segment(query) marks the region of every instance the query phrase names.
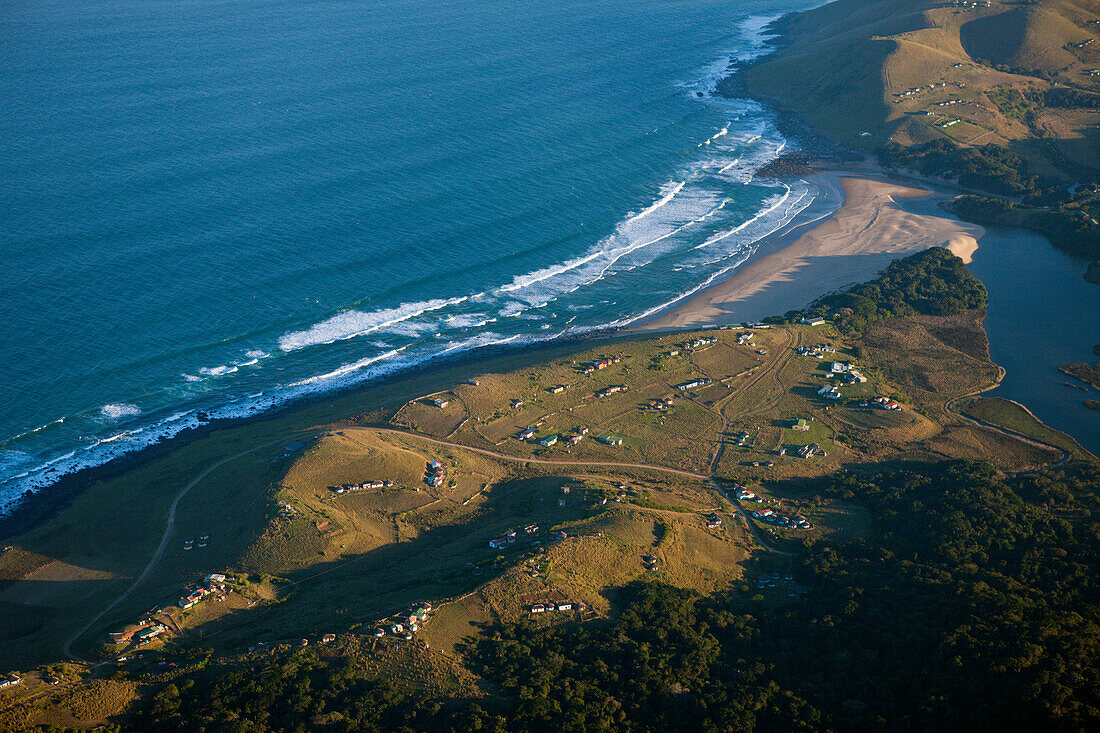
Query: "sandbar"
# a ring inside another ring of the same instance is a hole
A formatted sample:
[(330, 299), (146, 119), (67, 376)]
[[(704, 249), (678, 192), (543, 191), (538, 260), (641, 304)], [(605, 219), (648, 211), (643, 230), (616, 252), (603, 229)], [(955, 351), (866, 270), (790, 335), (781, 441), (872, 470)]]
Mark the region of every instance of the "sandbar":
[(727, 279), (709, 287), (634, 328), (638, 330), (663, 330), (728, 325), (756, 321), (806, 307), (819, 296), (873, 279), (895, 259), (935, 246), (945, 246), (968, 264), (985, 229), (977, 225), (941, 217), (912, 213), (900, 207), (894, 199), (933, 196), (933, 192), (869, 177), (843, 175), (837, 179), (844, 192), (844, 203), (834, 214), (783, 248), (752, 258)]

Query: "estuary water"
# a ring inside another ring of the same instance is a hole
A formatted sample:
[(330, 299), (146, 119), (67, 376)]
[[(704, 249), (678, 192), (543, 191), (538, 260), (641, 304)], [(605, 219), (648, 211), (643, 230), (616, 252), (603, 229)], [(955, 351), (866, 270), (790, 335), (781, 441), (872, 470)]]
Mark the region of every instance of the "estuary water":
[(28, 0), (0, 3), (0, 235), (5, 263), (0, 281), (2, 400), (0, 415), (0, 508), (64, 475), (172, 436), (204, 419), (254, 414), (304, 395), (332, 390), (429, 359), (490, 344), (517, 344), (627, 323), (729, 272), (748, 256), (762, 237), (789, 222), (818, 195), (810, 183), (755, 179), (754, 172), (788, 145), (759, 104), (710, 95), (731, 62), (760, 53), (767, 20), (811, 4), (782, 0), (542, 1), (523, 0)]
[(1100, 455), (1100, 412), (1084, 407), (1084, 399), (1100, 399), (1098, 391), (1059, 372), (1056, 368), (1065, 364), (1100, 360), (1091, 350), (1100, 340), (1097, 316), (1100, 312), (1100, 285), (1089, 283), (1082, 278), (1087, 262), (1053, 247), (1045, 237), (1026, 230), (988, 227), (969, 268), (985, 284), (989, 294), (989, 310), (984, 325), (989, 338), (991, 358), (1007, 370), (1001, 384), (985, 396), (999, 396), (1022, 403), (1047, 424), (1071, 435), (1093, 454)]

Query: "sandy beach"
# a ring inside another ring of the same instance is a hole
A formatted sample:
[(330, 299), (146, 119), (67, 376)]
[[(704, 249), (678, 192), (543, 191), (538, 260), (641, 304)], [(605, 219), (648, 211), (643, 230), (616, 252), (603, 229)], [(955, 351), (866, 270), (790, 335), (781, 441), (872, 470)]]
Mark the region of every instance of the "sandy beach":
[(873, 278), (893, 260), (934, 246), (945, 246), (969, 264), (984, 231), (980, 226), (950, 219), (911, 213), (901, 208), (894, 199), (935, 195), (930, 191), (891, 183), (880, 179), (841, 175), (837, 180), (844, 193), (844, 204), (830, 217), (786, 246), (753, 258), (728, 279), (710, 287), (639, 326), (638, 330), (676, 329), (750, 322), (804, 307), (822, 295)]

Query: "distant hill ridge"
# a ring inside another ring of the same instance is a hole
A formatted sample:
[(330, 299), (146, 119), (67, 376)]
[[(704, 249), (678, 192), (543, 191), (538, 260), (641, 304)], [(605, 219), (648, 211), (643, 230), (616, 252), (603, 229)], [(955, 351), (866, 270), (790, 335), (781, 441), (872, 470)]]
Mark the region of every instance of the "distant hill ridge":
[[(988, 7), (968, 1), (965, 5), (925, 0), (839, 0), (824, 6), (784, 17), (772, 26), (779, 35), (778, 50), (744, 71), (746, 91), (805, 117), (808, 122), (841, 142), (868, 151), (891, 141), (906, 145), (948, 137), (961, 144), (1009, 143), (1037, 137), (1069, 138), (1096, 123), (1063, 115), (1028, 123), (1013, 116), (987, 94), (1000, 89), (1043, 90), (1055, 85), (1100, 92), (1100, 75), (1089, 75), (1100, 63), (1097, 12), (1069, 0), (1042, 0), (1024, 5), (990, 2)], [(1040, 159), (1039, 172), (1050, 173), (1060, 168), (1056, 155), (1028, 150), (1025, 144), (1019, 152)], [(958, 117), (960, 122), (943, 126)]]

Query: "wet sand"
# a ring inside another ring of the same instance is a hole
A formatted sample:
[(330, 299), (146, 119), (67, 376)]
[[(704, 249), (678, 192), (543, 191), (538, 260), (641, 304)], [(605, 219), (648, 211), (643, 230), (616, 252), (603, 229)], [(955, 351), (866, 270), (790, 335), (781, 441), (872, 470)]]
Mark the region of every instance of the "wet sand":
[(984, 230), (975, 224), (905, 211), (895, 202), (896, 198), (935, 196), (931, 191), (858, 176), (838, 176), (838, 182), (844, 193), (844, 204), (834, 214), (787, 245), (755, 257), (729, 277), (634, 328), (638, 330), (660, 330), (736, 324), (757, 321), (804, 307), (824, 294), (872, 279), (893, 260), (935, 246), (945, 246), (969, 264)]

